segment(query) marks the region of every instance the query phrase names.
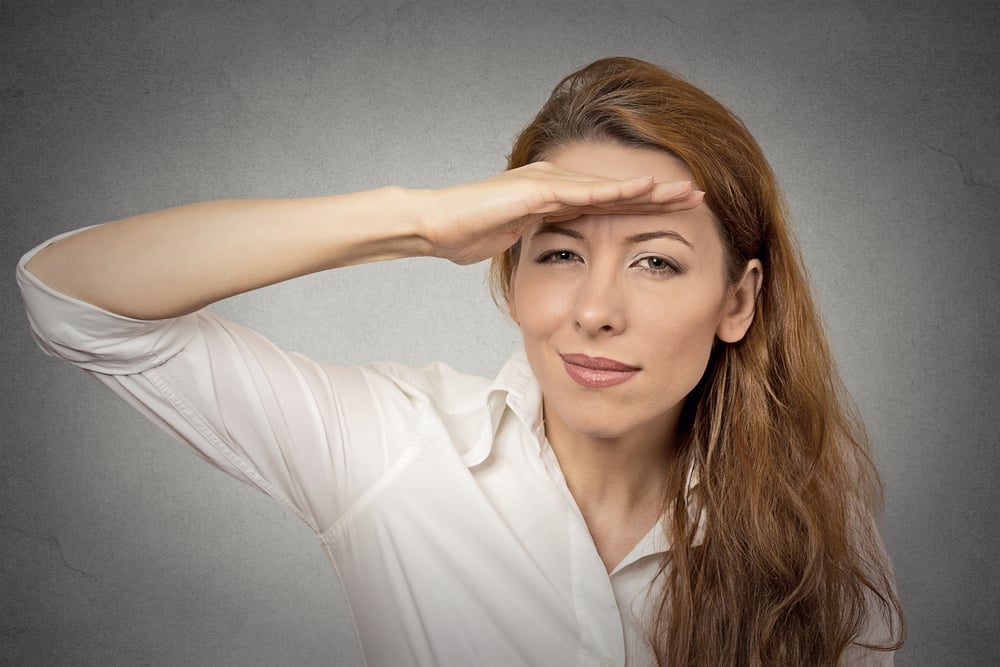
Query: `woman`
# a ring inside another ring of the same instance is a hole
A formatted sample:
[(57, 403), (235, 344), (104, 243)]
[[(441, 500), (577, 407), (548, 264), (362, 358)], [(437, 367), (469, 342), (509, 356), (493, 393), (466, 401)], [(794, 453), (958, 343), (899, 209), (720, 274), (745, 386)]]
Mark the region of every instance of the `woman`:
[[(315, 529), (342, 578), (367, 662), (374, 665), (562, 664), (777, 665), (888, 664), (901, 641), (900, 610), (872, 518), (880, 496), (863, 429), (848, 410), (782, 210), (773, 174), (746, 128), (718, 102), (675, 76), (639, 60), (601, 60), (567, 77), (515, 143), (507, 172), (481, 182), (431, 192), (393, 188), (307, 200), (212, 202), (147, 214), (59, 237), (24, 257), (18, 274), (41, 347), (88, 370), (218, 467), (274, 496)], [(492, 381), (464, 376), (442, 366), (334, 368), (277, 349), (258, 334), (201, 310), (216, 300), (286, 279), (338, 266), (427, 254), (466, 264), (492, 257), (493, 287), (522, 331), (524, 345)]]

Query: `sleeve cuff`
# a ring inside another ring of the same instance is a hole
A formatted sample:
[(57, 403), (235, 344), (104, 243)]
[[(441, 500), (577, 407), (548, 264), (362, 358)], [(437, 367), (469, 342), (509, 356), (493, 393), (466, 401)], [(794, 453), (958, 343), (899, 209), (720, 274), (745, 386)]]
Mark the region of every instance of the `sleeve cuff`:
[(198, 330), (198, 313), (177, 318), (158, 320), (140, 320), (116, 314), (54, 290), (25, 268), (29, 260), (42, 249), (80, 230), (76, 230), (52, 238), (29, 251), (19, 261), (16, 272), (16, 279), (21, 290), (33, 336), (44, 352), (91, 371), (115, 375), (137, 373), (160, 365), (175, 355), (189, 343)]

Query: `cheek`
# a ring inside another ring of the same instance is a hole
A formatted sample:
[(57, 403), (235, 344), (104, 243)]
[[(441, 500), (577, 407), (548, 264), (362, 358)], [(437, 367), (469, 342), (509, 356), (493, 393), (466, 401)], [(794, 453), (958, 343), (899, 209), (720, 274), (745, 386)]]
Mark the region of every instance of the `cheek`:
[(670, 299), (660, 301), (661, 307), (655, 308), (647, 304), (641, 307), (642, 316), (633, 320), (633, 331), (637, 339), (651, 343), (651, 352), (659, 363), (674, 370), (685, 377), (695, 375), (694, 383), (700, 378), (707, 364), (715, 339), (721, 305), (717, 294), (700, 293), (696, 290), (686, 290)]
[(510, 302), (512, 315), (525, 336), (542, 334), (555, 328), (564, 317), (569, 301), (565, 289), (549, 281), (532, 280), (529, 275), (518, 280), (516, 275)]

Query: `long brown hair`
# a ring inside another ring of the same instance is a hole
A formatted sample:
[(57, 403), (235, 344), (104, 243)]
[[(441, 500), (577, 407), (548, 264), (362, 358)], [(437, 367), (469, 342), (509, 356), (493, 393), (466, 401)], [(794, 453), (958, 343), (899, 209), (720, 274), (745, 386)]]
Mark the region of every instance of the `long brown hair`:
[[(508, 164), (513, 168), (546, 158), (561, 146), (578, 141), (600, 140), (664, 150), (686, 162), (716, 219), (726, 252), (730, 282), (737, 280), (749, 260), (757, 257), (765, 268), (754, 321), (744, 339), (732, 345), (717, 341), (705, 375), (684, 404), (680, 459), (665, 490), (664, 523), (673, 545), (662, 561), (656, 581), (660, 588), (648, 635), (658, 663), (680, 666), (759, 665), (834, 665), (852, 642), (884, 651), (899, 648), (905, 635), (902, 614), (872, 517), (881, 504), (881, 485), (869, 454), (868, 437), (841, 385), (812, 297), (774, 175), (761, 150), (743, 123), (719, 102), (686, 81), (649, 63), (625, 57), (597, 61), (563, 79), (538, 115), (516, 139)], [(493, 259), (491, 278), (495, 296), (507, 299), (518, 246)], [(690, 494), (684, 484), (685, 470), (698, 471), (699, 483)], [(694, 546), (701, 515), (706, 516), (703, 542)], [(885, 628), (879, 636), (870, 637), (870, 627)]]

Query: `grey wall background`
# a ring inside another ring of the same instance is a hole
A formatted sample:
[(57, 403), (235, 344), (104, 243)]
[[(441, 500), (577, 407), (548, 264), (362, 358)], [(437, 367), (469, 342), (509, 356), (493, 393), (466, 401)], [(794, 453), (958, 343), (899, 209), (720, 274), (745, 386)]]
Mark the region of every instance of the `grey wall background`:
[[(674, 68), (735, 108), (759, 138), (783, 182), (843, 374), (871, 429), (889, 500), (882, 524), (912, 631), (899, 665), (993, 665), (1000, 659), (997, 505), (998, 281), (1000, 186), (1000, 9), (995, 2), (933, 3), (873, 0), (810, 2), (289, 2), (41, 2), (0, 1), (2, 220), (2, 449), (0, 453), (0, 662), (12, 664), (358, 664), (359, 656), (338, 583), (307, 528), (268, 499), (208, 468), (78, 371), (44, 357), (32, 345), (12, 277), (17, 256), (54, 233), (147, 210), (208, 198), (322, 194), (382, 185), (439, 186), (500, 171), (511, 140), (563, 74), (604, 54), (631, 54)], [(515, 343), (517, 333), (493, 308), (482, 285), (483, 267), (460, 268), (427, 259), (322, 274), (227, 301), (217, 309), (262, 330), (286, 347), (337, 363), (389, 358), (418, 364), (440, 358), (470, 372), (493, 373)]]

